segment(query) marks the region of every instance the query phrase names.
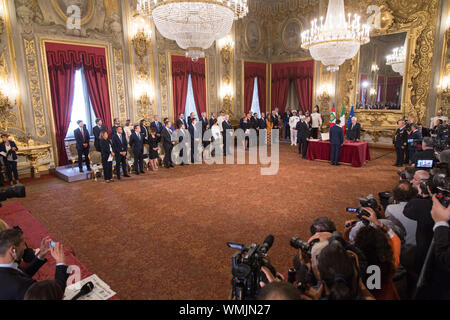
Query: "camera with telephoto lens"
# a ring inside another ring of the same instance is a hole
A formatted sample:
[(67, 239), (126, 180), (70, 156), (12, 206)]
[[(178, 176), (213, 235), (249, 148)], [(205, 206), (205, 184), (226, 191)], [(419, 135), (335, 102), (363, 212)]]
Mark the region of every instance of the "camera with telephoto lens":
[(320, 239), (315, 239), (310, 242), (304, 241), (297, 237), (292, 237), (290, 241), (290, 245), (294, 248), (296, 249), (300, 249), (306, 254), (310, 257), (311, 257), (311, 252), (313, 247), (316, 243), (320, 241)]
[(421, 192), (425, 195), (430, 195), (428, 188), (431, 192), (431, 194), (435, 194), (437, 198), (441, 203), (444, 207), (448, 207), (450, 203), (450, 179), (446, 174), (442, 173), (438, 173), (431, 177), (427, 180), (421, 182), (420, 185)]
[(23, 198), (26, 196), (25, 187), (23, 184), (16, 184), (16, 185), (0, 189), (0, 208), (1, 206), (1, 202), (5, 201), (10, 198)]
[(377, 213), (380, 209), (378, 203), (374, 197), (370, 194), (365, 198), (360, 198), (360, 206), (357, 208), (346, 208), (346, 212), (356, 213), (358, 218), (362, 221), (364, 225), (369, 225), (369, 221), (363, 218), (363, 216), (370, 217), (370, 213), (362, 208), (366, 207), (371, 208)]
[(270, 263), (267, 253), (272, 246), (275, 238), (270, 234), (264, 241), (262, 245), (255, 243), (248, 245), (227, 242), (227, 246), (231, 248), (241, 250), (232, 255), (232, 271), (233, 279), (231, 280), (232, 290), (232, 298), (236, 300), (255, 300), (261, 288), (260, 286), (260, 282), (268, 282), (264, 272), (260, 270), (263, 266), (269, 269), (274, 276), (276, 275), (276, 271)]

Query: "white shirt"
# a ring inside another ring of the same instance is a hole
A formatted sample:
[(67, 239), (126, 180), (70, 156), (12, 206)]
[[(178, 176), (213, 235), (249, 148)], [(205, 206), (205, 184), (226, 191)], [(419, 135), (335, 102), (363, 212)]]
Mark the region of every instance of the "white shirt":
[(322, 123), (322, 118), (320, 113), (319, 113), (316, 112), (311, 114), (312, 126), (310, 127), (315, 128), (319, 128), (321, 127), (323, 122)]
[(407, 218), (403, 213), (403, 211), (407, 203), (408, 202), (401, 202), (398, 204), (387, 205), (385, 214), (386, 218), (392, 217), (391, 216), (400, 222), (404, 228), (406, 232), (405, 240), (406, 244), (416, 246), (416, 237), (417, 221)]

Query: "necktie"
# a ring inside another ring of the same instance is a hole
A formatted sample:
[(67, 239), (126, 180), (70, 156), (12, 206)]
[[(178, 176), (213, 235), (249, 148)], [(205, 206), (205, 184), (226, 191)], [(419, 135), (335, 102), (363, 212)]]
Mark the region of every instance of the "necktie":
[(83, 140), (84, 142), (84, 130), (82, 129), (80, 129), (80, 130), (82, 134)]
[(136, 135), (138, 136), (138, 139), (140, 142), (141, 138), (140, 134)]

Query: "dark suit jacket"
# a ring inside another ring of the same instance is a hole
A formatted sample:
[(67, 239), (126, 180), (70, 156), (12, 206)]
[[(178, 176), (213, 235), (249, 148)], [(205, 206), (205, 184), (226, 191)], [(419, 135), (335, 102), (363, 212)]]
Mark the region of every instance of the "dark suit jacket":
[(303, 121), (299, 121), (296, 126), (297, 134), (297, 136), (299, 140), (305, 140), (310, 137), (310, 129), (309, 125), (305, 122)]
[[(193, 127), (192, 123), (188, 130), (190, 135), (191, 141), (191, 148), (194, 148), (194, 144), (195, 134), (194, 125)], [(196, 128), (198, 132), (199, 130), (201, 134), (202, 132), (200, 130), (201, 130), (200, 123), (198, 122), (197, 121)], [(201, 137), (198, 138), (202, 139)], [(199, 132), (197, 133), (198, 135), (199, 133)]]
[(100, 132), (105, 131), (106, 131), (106, 128), (103, 126), (95, 126), (93, 129), (94, 141), (94, 145), (97, 150), (99, 150), (101, 149), (100, 144), (100, 137), (99, 139)]
[(172, 142), (171, 134), (165, 126), (161, 133), (161, 138), (163, 145), (165, 148), (170, 147), (173, 145)]
[(260, 118), (258, 121), (259, 123), (258, 127), (260, 128), (258, 129), (267, 129), (267, 127), (266, 120), (264, 118)]
[(110, 154), (111, 154), (111, 142), (108, 140), (101, 139), (100, 142), (100, 147), (102, 158), (103, 159), (107, 160), (108, 159)]
[(334, 125), (334, 126), (330, 128), (330, 143), (333, 145), (342, 145), (344, 142), (344, 138), (343, 129), (338, 125)]
[[(90, 138), (89, 133), (85, 126), (83, 127), (84, 135), (84, 140), (80, 128), (76, 128), (78, 129), (74, 130), (74, 134), (76, 141), (76, 146), (77, 150), (81, 150), (88, 149), (89, 151), (90, 145), (89, 147)], [(83, 145), (83, 144), (87, 144), (87, 146), (85, 149)]]
[(407, 146), (407, 133), (406, 128), (405, 126), (402, 130), (398, 129), (396, 131), (395, 136), (393, 140), (393, 143), (396, 148), (405, 147)]
[(161, 134), (161, 131), (162, 133), (164, 127), (161, 122), (157, 122), (153, 121), (150, 126), (151, 129), (155, 129), (156, 131), (156, 133)]
[(117, 128), (114, 124), (111, 129), (111, 132), (112, 136), (116, 134)]
[(228, 124), (225, 120), (222, 122), (222, 126), (224, 134), (225, 134), (226, 130), (231, 130), (233, 129), (231, 123), (228, 122)]
[(422, 128), (422, 137), (431, 137), (430, 129), (423, 127)]
[[(11, 149), (10, 152), (12, 155), (13, 160), (17, 160), (17, 156), (16, 151), (13, 151), (12, 148), (16, 148), (18, 150), (17, 146), (14, 141), (9, 140), (10, 145)], [(5, 152), (6, 154), (6, 145), (3, 141), (0, 145), (0, 152)], [(6, 164), (7, 157), (3, 157)]]
[(209, 121), (209, 125), (211, 129), (213, 125), (213, 122), (215, 118), (210, 118)]
[(141, 140), (139, 140), (136, 132), (133, 132), (130, 137), (129, 143), (132, 149), (133, 153), (133, 154), (137, 155), (141, 153), (143, 153), (144, 141), (145, 139), (143, 134), (141, 133), (140, 132)]
[[(36, 281), (32, 279), (30, 275), (28, 274), (12, 268), (0, 268), (0, 300), (23, 300), (26, 292), (30, 286), (36, 282)], [(55, 279), (64, 291), (68, 277), (67, 270), (67, 266), (56, 266)], [(37, 259), (41, 267), (47, 260), (41, 261)]]
[(147, 143), (149, 135), (150, 135), (150, 133), (147, 127), (143, 126), (140, 126), (141, 132), (141, 133), (144, 137), (144, 143)]
[(435, 251), (435, 260), (439, 267), (446, 270), (450, 274), (450, 228), (443, 226), (439, 226), (441, 227), (437, 227), (434, 233), (435, 248), (434, 253)]
[(356, 123), (353, 127), (353, 124), (348, 127), (346, 131), (346, 135), (347, 139), (352, 140), (359, 140), (360, 138), (360, 133), (361, 127), (359, 123)]
[(122, 134), (122, 138), (122, 143), (117, 133), (112, 137), (112, 145), (113, 151), (116, 155), (117, 157), (120, 153), (121, 152), (127, 152), (128, 148), (128, 144), (126, 138), (125, 139)]
[(207, 125), (209, 125), (209, 122), (207, 118), (200, 118), (200, 122), (202, 123), (202, 132), (205, 132), (206, 130)]

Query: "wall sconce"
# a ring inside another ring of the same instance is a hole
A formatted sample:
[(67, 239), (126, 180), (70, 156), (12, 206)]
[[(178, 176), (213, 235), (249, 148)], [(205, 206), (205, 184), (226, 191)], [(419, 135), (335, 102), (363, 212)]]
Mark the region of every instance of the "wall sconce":
[(370, 95), (372, 96), (376, 95), (377, 92), (375, 88), (371, 88), (369, 92)]
[(220, 96), (223, 102), (223, 106), (222, 109), (224, 109), (228, 114), (232, 114), (233, 95), (234, 93), (233, 87), (230, 82), (222, 85), (220, 92)]
[(373, 72), (375, 72), (379, 71), (379, 69), (378, 65), (374, 63), (371, 68), (372, 73)]
[(223, 63), (223, 64), (227, 65), (230, 63), (232, 56), (234, 48), (234, 42), (231, 36), (229, 35), (217, 41), (218, 49), (219, 47), (221, 55)]
[(6, 131), (8, 130), (8, 124), (11, 120), (13, 123), (16, 116), (12, 111), (16, 102), (17, 90), (13, 84), (5, 79), (1, 79), (0, 82), (0, 126), (1, 130)]
[(147, 54), (150, 43), (152, 32), (148, 23), (144, 20), (141, 16), (135, 20), (132, 26), (132, 34), (131, 34), (133, 46), (135, 50), (135, 53), (140, 57), (141, 61)]
[(329, 84), (323, 84), (319, 87), (318, 92), (319, 97), (329, 97), (331, 94), (332, 90), (332, 86)]
[(150, 118), (151, 110), (151, 106), (153, 105), (154, 93), (149, 84), (141, 82), (136, 85), (134, 89), (134, 96), (136, 101), (137, 107), (137, 113), (139, 118), (144, 119)]

